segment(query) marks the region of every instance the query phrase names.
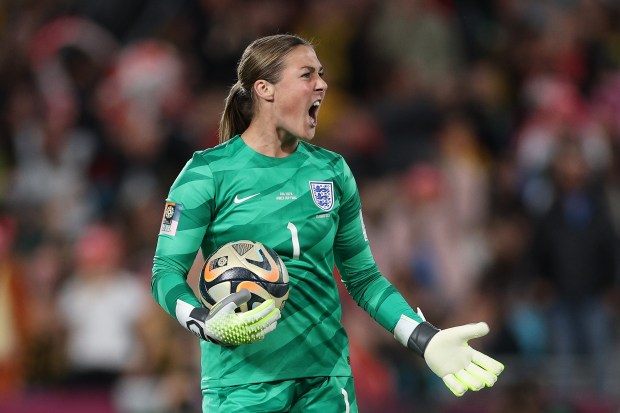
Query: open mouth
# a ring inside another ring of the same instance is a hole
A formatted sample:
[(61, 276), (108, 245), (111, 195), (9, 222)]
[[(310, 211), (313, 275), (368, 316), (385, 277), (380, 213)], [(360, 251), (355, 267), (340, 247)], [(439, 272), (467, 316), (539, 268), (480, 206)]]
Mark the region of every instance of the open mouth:
[(308, 112), (310, 120), (310, 124), (312, 127), (316, 127), (318, 122), (318, 115), (319, 109), (321, 102), (321, 100), (318, 100), (314, 101)]

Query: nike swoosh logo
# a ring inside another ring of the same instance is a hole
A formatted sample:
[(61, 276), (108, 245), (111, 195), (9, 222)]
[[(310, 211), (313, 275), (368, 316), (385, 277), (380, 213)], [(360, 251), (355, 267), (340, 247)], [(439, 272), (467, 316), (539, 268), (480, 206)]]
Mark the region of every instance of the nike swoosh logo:
[(245, 259), (249, 262), (255, 265), (268, 271), (271, 271), (271, 267), (270, 263), (266, 260), (264, 255), (260, 248), (257, 252), (259, 256), (260, 260), (260, 261), (247, 258)]
[(248, 200), (254, 197), (259, 195), (261, 193), (257, 193), (246, 197), (240, 198), (236, 194), (233, 201), (235, 204), (239, 204)]

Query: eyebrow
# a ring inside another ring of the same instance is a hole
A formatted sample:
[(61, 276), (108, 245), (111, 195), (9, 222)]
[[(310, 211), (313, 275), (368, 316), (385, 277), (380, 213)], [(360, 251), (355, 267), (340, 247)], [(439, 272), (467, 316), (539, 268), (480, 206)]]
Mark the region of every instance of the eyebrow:
[[(315, 67), (309, 66), (304, 66), (300, 69), (304, 70), (305, 69), (310, 71), (311, 72), (315, 72), (317, 71)], [(319, 73), (324, 73), (324, 67), (322, 66), (320, 66), (318, 70)]]

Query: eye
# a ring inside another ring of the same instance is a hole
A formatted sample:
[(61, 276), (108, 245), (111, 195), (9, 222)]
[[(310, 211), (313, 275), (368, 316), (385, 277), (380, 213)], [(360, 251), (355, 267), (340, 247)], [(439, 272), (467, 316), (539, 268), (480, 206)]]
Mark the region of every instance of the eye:
[(306, 78), (310, 78), (311, 77), (311, 73), (310, 72), (306, 72), (302, 74), (302, 77)]

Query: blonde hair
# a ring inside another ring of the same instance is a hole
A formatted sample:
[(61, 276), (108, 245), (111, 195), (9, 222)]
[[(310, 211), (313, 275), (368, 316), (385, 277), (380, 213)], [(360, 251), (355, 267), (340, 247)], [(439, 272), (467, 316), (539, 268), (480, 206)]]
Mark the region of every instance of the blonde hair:
[(237, 82), (230, 88), (229, 93), (225, 101), (225, 107), (220, 120), (219, 131), (219, 142), (224, 143), (234, 136), (243, 132), (249, 125), (254, 113), (254, 106), (253, 85), (257, 80), (262, 79), (274, 84), (279, 81), (283, 67), (285, 57), (294, 48), (300, 45), (313, 47), (311, 42), (295, 35), (287, 34), (279, 34), (259, 38), (247, 46), (237, 65)]

